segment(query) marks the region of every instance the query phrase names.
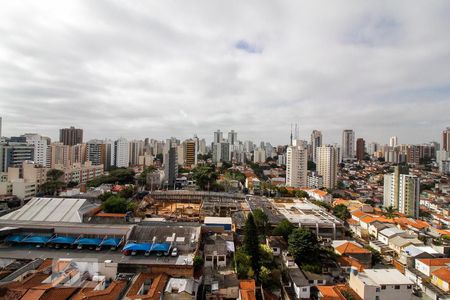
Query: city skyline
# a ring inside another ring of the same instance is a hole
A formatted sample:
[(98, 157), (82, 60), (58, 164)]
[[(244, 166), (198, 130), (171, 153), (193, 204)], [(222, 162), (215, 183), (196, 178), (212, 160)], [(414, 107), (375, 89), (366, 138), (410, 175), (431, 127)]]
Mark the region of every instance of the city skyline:
[(0, 30), (2, 34), (0, 45), (0, 111), (3, 118), (3, 135), (17, 135), (28, 132), (36, 132), (57, 139), (57, 129), (72, 126), (85, 129), (85, 139), (124, 137), (128, 139), (150, 137), (158, 139), (174, 136), (184, 139), (197, 134), (210, 140), (212, 132), (218, 128), (239, 131), (239, 140), (270, 141), (274, 144), (289, 144), (289, 125), (295, 121), (300, 123), (300, 138), (307, 140), (314, 129), (322, 131), (325, 143), (340, 143), (342, 130), (349, 128), (355, 130), (355, 138), (363, 138), (368, 142), (387, 143), (391, 135), (399, 136), (399, 143), (440, 142), (442, 130), (447, 127), (450, 113), (450, 63), (449, 57), (450, 39), (448, 33), (450, 3), (436, 2), (408, 5), (388, 2), (338, 3), (321, 2), (307, 3), (222, 3), (205, 1), (198, 5), (149, 2), (140, 4), (82, 1), (43, 1), (25, 2), (5, 3), (0, 13)]

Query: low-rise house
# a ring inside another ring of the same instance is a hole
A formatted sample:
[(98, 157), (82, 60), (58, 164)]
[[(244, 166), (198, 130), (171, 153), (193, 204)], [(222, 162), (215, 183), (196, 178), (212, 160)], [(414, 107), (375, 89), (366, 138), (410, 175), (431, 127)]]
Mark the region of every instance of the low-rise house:
[(289, 277), (289, 285), (288, 287), (292, 290), (294, 295), (296, 299), (309, 299), (311, 295), (311, 285), (309, 281), (305, 275), (300, 268), (296, 265), (294, 267), (288, 268), (287, 272)]
[(287, 249), (288, 245), (285, 239), (281, 236), (270, 236), (266, 238), (266, 243), (272, 250), (273, 255), (276, 256), (280, 256), (282, 252), (282, 251)]
[(380, 231), (378, 235), (378, 240), (386, 245), (389, 245), (389, 240), (397, 236), (405, 233), (406, 232), (396, 227), (389, 227), (391, 228), (387, 228)]
[(406, 238), (403, 236), (396, 236), (389, 240), (389, 247), (395, 251), (399, 256), (403, 250), (404, 249), (408, 246), (411, 245), (419, 246), (423, 245), (423, 242), (414, 237), (412, 238)]
[(198, 287), (198, 283), (193, 280), (195, 279), (189, 278), (170, 278), (165, 288), (163, 296), (163, 300), (195, 300), (197, 295)]
[(227, 263), (227, 257), (228, 253), (227, 242), (224, 237), (219, 234), (214, 234), (206, 239), (206, 243), (204, 247), (204, 263), (205, 267), (209, 267), (216, 268), (226, 267)]
[(442, 267), (432, 272), (431, 283), (438, 287), (440, 289), (445, 292), (449, 292), (450, 290), (450, 269), (446, 266), (447, 267)]
[(431, 276), (432, 272), (445, 266), (449, 264), (450, 264), (450, 258), (424, 258), (422, 259), (416, 259), (415, 268), (417, 270), (427, 276)]
[(370, 224), (368, 229), (369, 235), (375, 238), (376, 239), (378, 239), (378, 233), (383, 230), (387, 228), (394, 227), (394, 225), (389, 223), (386, 223), (378, 221), (375, 221)]
[(357, 244), (353, 242), (346, 242), (336, 247), (335, 248), (335, 252), (340, 255), (350, 257), (357, 260), (358, 261), (364, 266), (362, 267), (368, 268), (371, 266), (372, 258), (372, 254), (369, 250), (365, 249)]
[(367, 269), (363, 272), (352, 271), (350, 277), (349, 285), (359, 296), (365, 300), (380, 300), (378, 299), (388, 300), (411, 299), (413, 291), (413, 282), (397, 270), (395, 269)]

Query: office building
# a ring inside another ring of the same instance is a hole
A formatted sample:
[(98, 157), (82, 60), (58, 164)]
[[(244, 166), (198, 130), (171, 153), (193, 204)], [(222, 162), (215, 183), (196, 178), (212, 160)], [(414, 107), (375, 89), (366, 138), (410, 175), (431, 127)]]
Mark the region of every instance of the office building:
[(295, 145), (287, 147), (286, 160), (286, 186), (290, 187), (301, 188), (307, 186), (307, 149), (302, 145)]
[(9, 167), (20, 167), (24, 161), (33, 161), (34, 157), (34, 146), (30, 145), (26, 143), (17, 143), (9, 142), (7, 143), (0, 144), (0, 172), (7, 172)]
[(342, 160), (345, 161), (350, 160), (354, 160), (355, 158), (355, 135), (354, 131), (350, 129), (347, 129), (343, 131), (342, 138), (342, 145), (341, 149), (342, 153)]
[(207, 154), (206, 143), (205, 139), (201, 139), (200, 141), (199, 139), (198, 146), (198, 154)]
[(356, 159), (359, 160), (363, 160), (365, 156), (365, 140), (362, 138), (358, 138), (356, 142)]
[(326, 145), (324, 146), (318, 147), (317, 152), (318, 152), (317, 157), (318, 160), (316, 169), (318, 174), (322, 177), (323, 182), (323, 186), (329, 189), (334, 189), (337, 183), (337, 178), (339, 159), (339, 151), (337, 148), (330, 145)]
[(448, 127), (443, 131), (442, 136), (442, 150), (444, 150), (448, 152), (450, 152), (450, 127)]
[(83, 141), (83, 131), (82, 129), (78, 129), (72, 126), (73, 127), (60, 129), (60, 137), (59, 141), (65, 145), (69, 145), (70, 146), (78, 144), (81, 144)]
[(315, 163), (317, 163), (317, 148), (322, 146), (322, 134), (321, 132), (317, 130), (313, 130), (312, 134), (311, 135), (311, 145), (312, 161)]
[(420, 181), (418, 177), (408, 174), (408, 168), (396, 166), (393, 173), (384, 175), (384, 206), (389, 207), (391, 206), (399, 212), (403, 214), (417, 218), (419, 213), (420, 189)]
[(237, 138), (237, 132), (236, 132), (233, 130), (231, 130), (228, 134), (228, 142), (230, 145), (234, 145), (238, 143)]
[(230, 147), (229, 143), (225, 142), (221, 142), (223, 143), (213, 143), (212, 150), (212, 159), (214, 163), (223, 162), (229, 162), (230, 160)]
[(64, 143), (59, 142), (55, 142), (50, 144), (50, 167), (53, 168), (57, 165), (69, 166), (71, 163), (71, 146), (67, 145), (62, 144)]
[(125, 168), (129, 167), (129, 144), (127, 140), (122, 137), (120, 138), (114, 142), (114, 155), (115, 153), (114, 160), (114, 165), (119, 168), (121, 167), (125, 167)]
[(90, 161), (93, 166), (104, 164), (107, 161), (106, 156), (107, 152), (106, 150), (107, 144), (102, 140), (95, 139), (88, 141), (86, 144), (86, 155), (87, 161)]
[(393, 148), (397, 147), (398, 143), (398, 137), (396, 136), (392, 136), (389, 141), (389, 146)]

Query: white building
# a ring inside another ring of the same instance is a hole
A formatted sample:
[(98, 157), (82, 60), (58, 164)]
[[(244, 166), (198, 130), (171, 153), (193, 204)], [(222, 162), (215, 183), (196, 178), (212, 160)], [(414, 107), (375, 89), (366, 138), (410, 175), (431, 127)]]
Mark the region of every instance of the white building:
[(396, 136), (392, 136), (389, 141), (389, 146), (393, 148), (398, 146), (398, 137)]
[(388, 300), (411, 299), (413, 291), (413, 282), (397, 270), (395, 269), (367, 269), (363, 272), (358, 272), (354, 269), (350, 274), (349, 286), (363, 299), (366, 300)]
[(47, 152), (49, 145), (49, 138), (45, 137), (40, 136), (42, 135), (36, 134), (25, 134), (26, 142), (29, 144), (34, 146), (34, 162), (39, 165), (44, 166), (48, 165), (47, 164)]
[(329, 189), (333, 189), (337, 183), (337, 177), (339, 158), (339, 151), (335, 147), (329, 145), (317, 147), (317, 165), (316, 169), (318, 174), (323, 177), (323, 186)]
[(286, 160), (286, 186), (299, 188), (307, 186), (307, 149), (303, 145), (299, 146), (296, 145), (287, 147)]
[(355, 148), (355, 135), (354, 131), (350, 129), (347, 129), (343, 131), (342, 138), (342, 159), (343, 161), (348, 160), (354, 160), (356, 155)]
[(115, 153), (114, 165), (117, 167), (123, 167), (127, 168), (129, 165), (129, 145), (128, 141), (124, 138), (120, 138), (114, 142), (114, 155)]
[(388, 174), (384, 175), (384, 206), (389, 207), (391, 206), (400, 212), (409, 216), (418, 217), (420, 200), (420, 181), (417, 176), (406, 174), (401, 174), (402, 170), (397, 166), (392, 174)]
[(264, 149), (260, 148), (256, 148), (254, 151), (254, 155), (253, 160), (254, 163), (264, 163), (266, 160), (266, 151)]

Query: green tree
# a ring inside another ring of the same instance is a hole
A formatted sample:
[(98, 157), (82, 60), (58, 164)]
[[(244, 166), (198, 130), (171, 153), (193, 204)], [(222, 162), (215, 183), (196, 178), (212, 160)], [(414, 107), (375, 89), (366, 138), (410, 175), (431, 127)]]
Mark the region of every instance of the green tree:
[(390, 207), (386, 207), (385, 210), (384, 215), (389, 219), (393, 219), (395, 216), (396, 209), (394, 208), (392, 207), (394, 206), (388, 206)]
[(103, 202), (107, 200), (109, 198), (114, 195), (112, 192), (106, 192), (102, 194), (97, 197), (97, 199), (101, 200)]
[(260, 244), (259, 247), (260, 254), (261, 260), (261, 264), (264, 265), (268, 265), (272, 263), (273, 259), (273, 252), (271, 248), (267, 245), (265, 244)]
[(116, 196), (112, 196), (106, 200), (102, 205), (103, 210), (108, 213), (125, 213), (127, 212), (128, 202), (126, 199)]
[(260, 282), (264, 285), (262, 286), (266, 286), (270, 284), (272, 279), (271, 272), (271, 270), (264, 266), (262, 266), (260, 270), (259, 276)]
[(117, 194), (122, 198), (128, 199), (131, 198), (134, 194), (134, 188), (131, 186), (129, 186), (124, 188)]
[(254, 277), (254, 272), (251, 266), (251, 256), (246, 253), (243, 249), (242, 247), (235, 252), (234, 257), (236, 267), (236, 271), (239, 279), (243, 279), (252, 278)]
[(245, 183), (246, 177), (243, 173), (238, 170), (227, 170), (224, 175), (226, 179), (231, 180), (236, 180), (242, 183), (243, 184)]
[(212, 188), (216, 182), (217, 178), (218, 180), (218, 175), (215, 171), (214, 167), (212, 166), (200, 166), (194, 169), (193, 170), (193, 177), (196, 181), (197, 184), (201, 190), (208, 190)]
[(204, 261), (203, 257), (199, 255), (195, 255), (193, 259), (193, 265), (195, 269), (198, 269), (202, 267), (204, 263)]
[(304, 198), (309, 199), (310, 197), (307, 192), (303, 190), (298, 190), (300, 191), (295, 191), (295, 197), (300, 198)]
[(295, 227), (294, 226), (289, 220), (285, 219), (283, 219), (274, 229), (272, 233), (273, 235), (282, 236), (287, 241), (290, 234), (291, 234)]
[(267, 214), (261, 209), (257, 208), (259, 209), (256, 209), (252, 212), (257, 229), (258, 233), (263, 235), (265, 236), (268, 231), (269, 226), (269, 222)]
[(316, 236), (312, 231), (307, 228), (296, 228), (289, 237), (288, 242), (288, 249), (291, 255), (293, 255), (296, 260), (302, 263), (308, 263), (317, 262), (320, 249), (319, 247), (319, 243)]
[(67, 185), (63, 182), (62, 178), (64, 174), (64, 172), (60, 170), (56, 169), (52, 169), (48, 171), (47, 170), (46, 176), (47, 174), (47, 181), (43, 184), (40, 186), (41, 191), (48, 195), (53, 195), (64, 188)]
[(340, 205), (336, 205), (333, 209), (333, 214), (340, 219), (344, 221), (345, 221), (351, 217), (351, 215), (347, 207), (343, 204), (338, 204)]
[(142, 171), (138, 177), (138, 183), (141, 185), (145, 185), (147, 180), (147, 174), (154, 172), (157, 168), (153, 166), (148, 166), (150, 167), (147, 167)]
[(62, 181), (60, 180), (64, 173), (62, 170), (55, 169), (49, 169), (51, 170), (47, 171), (47, 180), (52, 181)]
[(258, 277), (260, 265), (260, 255), (259, 240), (257, 227), (255, 223), (253, 214), (249, 212), (244, 228), (244, 247), (245, 251), (251, 258), (251, 262), (252, 268)]

